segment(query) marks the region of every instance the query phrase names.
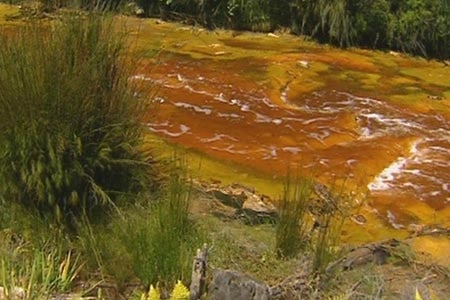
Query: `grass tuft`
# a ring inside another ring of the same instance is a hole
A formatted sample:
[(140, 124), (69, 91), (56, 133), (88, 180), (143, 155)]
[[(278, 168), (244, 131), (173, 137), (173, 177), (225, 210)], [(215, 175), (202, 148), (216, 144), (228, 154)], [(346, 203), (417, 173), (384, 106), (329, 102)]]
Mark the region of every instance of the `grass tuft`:
[(284, 194), (279, 203), (279, 221), (276, 230), (276, 245), (275, 247), (279, 256), (287, 258), (293, 257), (297, 255), (302, 248), (303, 250), (309, 241), (308, 233), (309, 234), (308, 205), (311, 194), (311, 180), (303, 178), (296, 178), (294, 183), (291, 182), (292, 178), (288, 175), (284, 189)]
[(134, 204), (120, 207), (120, 213), (114, 212), (111, 218), (100, 223), (92, 224), (87, 219), (79, 223), (79, 239), (80, 247), (87, 258), (90, 268), (100, 268), (102, 274), (116, 279), (119, 286), (138, 279), (140, 283), (147, 287), (151, 285), (160, 287), (162, 292), (169, 291), (178, 280), (189, 280), (191, 273), (192, 262), (196, 249), (200, 247), (204, 241), (201, 232), (189, 217), (190, 193), (190, 187), (186, 184), (186, 176), (182, 171), (174, 170), (168, 177), (160, 192), (152, 198), (144, 198)]
[(14, 35), (0, 34), (0, 142), (2, 146), (0, 150), (0, 201), (13, 201), (37, 208), (43, 213), (53, 215), (57, 220), (64, 222), (82, 214), (93, 215), (102, 207), (111, 206), (123, 195), (134, 195), (148, 188), (152, 183), (150, 155), (142, 151), (142, 126), (139, 121), (145, 105), (144, 101), (137, 101), (132, 95), (132, 87), (129, 78), (131, 71), (125, 63), (125, 41), (122, 35), (114, 31), (114, 22), (104, 17), (92, 14), (82, 18), (69, 16), (49, 26), (34, 22), (18, 29)]

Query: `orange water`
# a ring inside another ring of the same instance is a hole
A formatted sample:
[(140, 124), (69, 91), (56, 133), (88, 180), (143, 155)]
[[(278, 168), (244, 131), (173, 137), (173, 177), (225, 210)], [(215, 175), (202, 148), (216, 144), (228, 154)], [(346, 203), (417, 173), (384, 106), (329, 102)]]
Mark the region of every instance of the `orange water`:
[(147, 123), (151, 131), (169, 141), (198, 151), (219, 160), (245, 166), (266, 175), (284, 175), (287, 169), (297, 169), (304, 174), (311, 174), (319, 180), (330, 184), (344, 177), (353, 188), (368, 195), (368, 201), (378, 217), (397, 229), (406, 228), (412, 224), (450, 224), (450, 99), (450, 71), (438, 63), (382, 53), (359, 50), (344, 51), (310, 44), (290, 36), (268, 37), (264, 35), (246, 34), (235, 37), (226, 32), (211, 33), (190, 31), (164, 24), (140, 29), (140, 41), (143, 49), (165, 45), (165, 50), (155, 59), (145, 60), (134, 79), (156, 86), (158, 107), (156, 116)]

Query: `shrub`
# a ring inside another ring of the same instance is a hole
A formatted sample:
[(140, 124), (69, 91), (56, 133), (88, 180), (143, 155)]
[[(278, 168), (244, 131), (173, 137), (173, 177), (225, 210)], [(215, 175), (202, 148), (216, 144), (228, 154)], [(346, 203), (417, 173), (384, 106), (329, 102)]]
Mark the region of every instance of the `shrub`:
[(403, 51), (426, 56), (429, 55), (445, 59), (450, 57), (449, 49), (450, 45), (449, 29), (450, 27), (450, 5), (448, 1), (430, 0), (402, 0), (393, 12), (397, 18), (394, 24), (393, 46)]
[(393, 24), (394, 18), (390, 12), (390, 3), (386, 0), (377, 0), (375, 1), (363, 0), (353, 2), (352, 9), (352, 19), (354, 24), (356, 36), (355, 39), (355, 43), (362, 45), (366, 45), (370, 47), (386, 47), (392, 42), (393, 28)]
[(131, 70), (124, 64), (125, 42), (114, 30), (112, 21), (92, 14), (85, 18), (70, 17), (50, 26), (33, 23), (19, 29), (13, 37), (0, 33), (0, 183), (0, 201), (15, 201), (38, 208), (42, 213), (51, 213), (60, 221), (67, 221), (85, 211), (91, 216), (103, 206), (114, 204), (121, 195), (132, 195), (147, 189), (152, 181), (149, 154), (142, 151), (141, 142), (142, 129), (139, 121), (144, 103), (133, 98), (129, 78)]

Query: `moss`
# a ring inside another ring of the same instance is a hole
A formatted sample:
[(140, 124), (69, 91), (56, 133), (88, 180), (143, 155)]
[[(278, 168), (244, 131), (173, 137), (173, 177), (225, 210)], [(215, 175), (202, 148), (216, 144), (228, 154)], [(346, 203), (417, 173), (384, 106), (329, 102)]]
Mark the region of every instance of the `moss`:
[(219, 182), (223, 185), (227, 185), (238, 182), (253, 187), (259, 192), (267, 195), (275, 199), (282, 193), (283, 187), (283, 178), (266, 175), (246, 167), (228, 162), (224, 162), (210, 157), (198, 151), (191, 149), (186, 149), (179, 145), (172, 144), (152, 134), (148, 134), (146, 138), (149, 145), (154, 147), (156, 156), (162, 160), (170, 158), (171, 153), (177, 152), (182, 153), (185, 158), (187, 166), (194, 177), (207, 181)]
[(17, 6), (9, 5), (1, 3), (0, 4), (0, 25), (11, 25), (17, 23), (16, 21), (10, 21), (8, 20), (8, 16), (11, 16), (18, 15), (19, 11), (19, 7)]
[(402, 68), (400, 72), (402, 74), (416, 78), (423, 82), (431, 84), (439, 85), (445, 87), (450, 87), (450, 69), (434, 64), (433, 66), (429, 66), (417, 68)]

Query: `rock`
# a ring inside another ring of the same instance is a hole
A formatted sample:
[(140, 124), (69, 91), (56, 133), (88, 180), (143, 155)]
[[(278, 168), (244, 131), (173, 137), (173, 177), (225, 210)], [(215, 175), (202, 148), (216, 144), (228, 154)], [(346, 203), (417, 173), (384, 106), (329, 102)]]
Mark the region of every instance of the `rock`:
[(142, 8), (137, 8), (135, 11), (135, 15), (138, 16), (144, 16), (145, 12)]
[(393, 56), (398, 57), (402, 54), (398, 53), (400, 52), (390, 51), (388, 53)]
[(267, 196), (256, 193), (254, 188), (241, 185), (241, 184), (234, 183), (234, 184), (225, 187), (221, 187), (217, 185), (201, 186), (205, 191), (220, 203), (219, 205), (212, 200), (213, 215), (216, 210), (218, 214), (226, 217), (230, 217), (230, 212), (235, 211), (234, 217), (243, 219), (247, 222), (253, 224), (258, 224), (272, 222), (277, 218), (277, 212), (276, 208), (273, 204), (271, 199)]
[(272, 222), (277, 218), (277, 211), (274, 205), (271, 203), (269, 198), (261, 195), (253, 194), (245, 191), (247, 197), (242, 207), (242, 213), (245, 218), (252, 224), (259, 224), (263, 223)]
[(253, 194), (257, 192), (256, 191), (255, 188), (251, 186), (247, 186), (239, 183), (232, 183), (231, 186), (231, 188), (236, 189), (241, 189), (248, 192), (253, 193)]
[(297, 66), (300, 67), (305, 68), (309, 68), (309, 63), (308, 61), (300, 60), (298, 61), (297, 62)]
[(208, 47), (216, 49), (217, 48), (221, 47), (221, 44), (215, 43), (211, 44), (209, 44)]
[(357, 248), (350, 252), (345, 257), (342, 262), (342, 266), (344, 270), (352, 269), (352, 268), (365, 265), (369, 263), (373, 263), (379, 265), (385, 264), (393, 249), (399, 245), (398, 241), (394, 239), (386, 241), (377, 243), (368, 244), (361, 247)]
[(227, 52), (223, 51), (216, 51), (218, 52), (214, 52), (214, 56), (222, 56), (228, 54)]
[(273, 33), (268, 33), (267, 35), (268, 37), (279, 38), (279, 36)]
[(145, 12), (143, 8), (142, 8), (135, 2), (130, 2), (125, 6), (124, 13), (129, 15), (140, 16), (144, 16)]
[(222, 219), (235, 219), (238, 214), (239, 209), (229, 206), (225, 205), (218, 200), (216, 199), (210, 199), (209, 203), (208, 204), (210, 213), (216, 217)]
[(268, 286), (264, 283), (250, 277), (250, 276), (233, 271), (227, 270), (214, 270), (213, 279), (209, 287), (209, 299), (214, 300), (266, 300), (270, 299), (270, 291)]
[(12, 288), (12, 292), (11, 290), (8, 296), (6, 289), (5, 291), (5, 288), (0, 286), (0, 300), (13, 299), (19, 300), (21, 299), (25, 299), (26, 294), (24, 289), (20, 287), (16, 287)]
[(243, 205), (245, 200), (246, 200), (247, 196), (243, 191), (229, 188), (225, 187), (227, 188), (213, 188), (206, 191), (222, 203), (228, 206), (230, 206), (236, 208), (242, 208)]
[(439, 96), (433, 95), (428, 95), (427, 98), (431, 100), (436, 100), (440, 101), (438, 100), (443, 100), (443, 98)]
[(367, 218), (360, 214), (354, 214), (350, 216), (350, 220), (359, 225), (363, 225), (367, 223)]

